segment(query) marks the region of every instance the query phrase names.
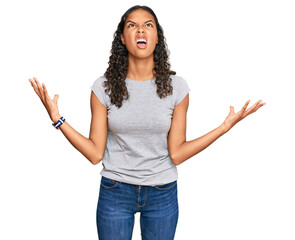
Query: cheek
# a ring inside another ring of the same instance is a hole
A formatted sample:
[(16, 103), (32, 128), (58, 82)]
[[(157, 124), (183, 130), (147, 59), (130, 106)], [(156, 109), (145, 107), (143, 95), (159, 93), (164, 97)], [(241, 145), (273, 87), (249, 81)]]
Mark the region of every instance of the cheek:
[(151, 34), (150, 32), (151, 40), (152, 42), (156, 44), (157, 40), (158, 40), (157, 33), (156, 32), (152, 32)]
[(127, 34), (126, 33), (124, 38), (126, 46), (129, 45), (131, 45), (133, 40), (134, 40), (134, 38), (132, 34), (130, 33)]
[(151, 43), (152, 45), (156, 45), (157, 43), (157, 38), (155, 37), (151, 39)]
[(125, 42), (127, 48), (132, 46), (133, 45), (132, 40), (132, 38), (127, 38), (126, 37)]

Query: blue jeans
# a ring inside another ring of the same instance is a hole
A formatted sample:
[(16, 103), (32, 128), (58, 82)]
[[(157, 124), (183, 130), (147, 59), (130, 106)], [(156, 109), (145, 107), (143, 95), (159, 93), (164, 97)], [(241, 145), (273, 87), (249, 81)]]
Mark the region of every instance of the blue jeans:
[(177, 186), (177, 181), (162, 185), (150, 186), (134, 185), (109, 179), (102, 176), (101, 180), (99, 196), (97, 208), (97, 216), (96, 220), (97, 226), (98, 236), (100, 240), (131, 240), (134, 226), (134, 215), (136, 212), (140, 212), (140, 224), (142, 240), (173, 240), (175, 233), (178, 219), (179, 207), (178, 209)]

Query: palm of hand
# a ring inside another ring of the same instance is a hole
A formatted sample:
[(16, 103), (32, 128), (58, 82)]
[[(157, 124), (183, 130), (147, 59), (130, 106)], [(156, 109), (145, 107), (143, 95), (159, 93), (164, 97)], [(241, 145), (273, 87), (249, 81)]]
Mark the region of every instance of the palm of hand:
[(33, 88), (35, 92), (39, 97), (41, 101), (46, 109), (51, 119), (51, 120), (55, 122), (56, 116), (60, 115), (59, 114), (57, 103), (59, 95), (57, 93), (52, 100), (48, 94), (47, 89), (44, 83), (41, 85), (38, 80), (34, 77), (32, 81), (32, 79), (29, 79)]
[(266, 104), (267, 103), (260, 103), (263, 101), (261, 100), (258, 101), (249, 108), (247, 110), (248, 103), (249, 105), (250, 100), (248, 100), (240, 111), (236, 113), (234, 111), (234, 107), (232, 106), (230, 106), (230, 112), (224, 122), (225, 130), (227, 131), (232, 128), (235, 124), (249, 115), (255, 112), (262, 106)]

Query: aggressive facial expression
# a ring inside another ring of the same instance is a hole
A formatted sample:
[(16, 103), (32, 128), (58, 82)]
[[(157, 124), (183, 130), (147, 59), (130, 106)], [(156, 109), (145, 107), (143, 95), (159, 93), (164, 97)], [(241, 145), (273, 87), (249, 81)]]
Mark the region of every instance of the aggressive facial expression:
[(152, 55), (158, 41), (158, 36), (156, 24), (154, 19), (152, 15), (148, 12), (143, 9), (138, 9), (131, 12), (128, 16), (125, 22), (123, 34), (121, 34), (121, 41), (126, 47), (129, 53), (130, 54), (136, 57), (143, 58), (149, 57)]

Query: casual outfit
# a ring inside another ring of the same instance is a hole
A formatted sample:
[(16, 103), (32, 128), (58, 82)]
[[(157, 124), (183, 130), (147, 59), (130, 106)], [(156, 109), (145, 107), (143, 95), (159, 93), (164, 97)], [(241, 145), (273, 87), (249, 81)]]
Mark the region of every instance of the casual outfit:
[(141, 227), (142, 239), (163, 239), (168, 240), (174, 237), (178, 217), (177, 184), (178, 175), (176, 166), (172, 163), (168, 149), (168, 135), (175, 105), (179, 104), (190, 91), (189, 87), (185, 79), (176, 75), (169, 75), (172, 80), (173, 94), (162, 99), (156, 94), (157, 86), (155, 82), (155, 78), (143, 81), (138, 81), (126, 78), (126, 85), (129, 95), (129, 99), (123, 100), (121, 108), (111, 104), (109, 96), (105, 92), (103, 84), (106, 79), (103, 75), (95, 80), (91, 88), (94, 93), (102, 104), (107, 107), (108, 133), (106, 146), (102, 161), (101, 181), (97, 212), (97, 223), (99, 239), (104, 240), (124, 240), (131, 239), (134, 222), (134, 216), (135, 212), (141, 212)]

